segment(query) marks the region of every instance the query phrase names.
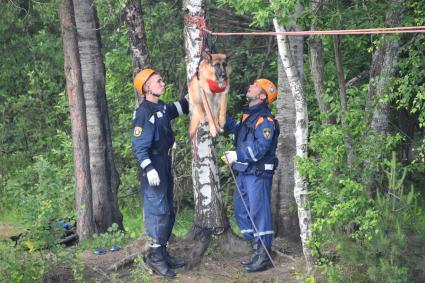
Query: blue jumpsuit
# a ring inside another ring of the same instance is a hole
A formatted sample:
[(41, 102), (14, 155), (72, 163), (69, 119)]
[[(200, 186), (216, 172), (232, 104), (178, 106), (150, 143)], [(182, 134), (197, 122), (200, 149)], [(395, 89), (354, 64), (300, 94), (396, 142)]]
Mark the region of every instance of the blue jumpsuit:
[[(272, 178), (277, 165), (277, 159), (275, 154), (279, 132), (279, 125), (270, 112), (266, 103), (261, 103), (251, 107), (246, 106), (243, 110), (243, 116), (239, 122), (227, 116), (225, 127), (226, 131), (235, 134), (235, 145), (237, 156), (237, 160), (233, 164), (233, 170), (238, 171), (237, 182), (240, 192), (236, 188), (234, 194), (234, 205), (236, 221), (245, 239), (250, 240), (254, 239), (260, 243), (260, 236), (268, 249), (271, 247), (273, 235), (271, 203), (271, 194)], [(250, 212), (248, 214), (242, 201), (242, 197)], [(250, 215), (254, 223), (258, 231), (255, 230), (250, 219)]]
[[(156, 104), (145, 99), (135, 112), (132, 124), (133, 131), (132, 138), (132, 146), (133, 152), (139, 163), (141, 168), (141, 181), (144, 215), (144, 220), (145, 230), (153, 242), (151, 247), (165, 246), (171, 234), (175, 219), (173, 203), (173, 178), (171, 168), (171, 159), (169, 152), (175, 140), (170, 121), (178, 116), (189, 112), (187, 99), (183, 99), (167, 105), (160, 101)], [(147, 177), (147, 172), (153, 169), (157, 170), (160, 180), (160, 185), (156, 187), (150, 187)]]

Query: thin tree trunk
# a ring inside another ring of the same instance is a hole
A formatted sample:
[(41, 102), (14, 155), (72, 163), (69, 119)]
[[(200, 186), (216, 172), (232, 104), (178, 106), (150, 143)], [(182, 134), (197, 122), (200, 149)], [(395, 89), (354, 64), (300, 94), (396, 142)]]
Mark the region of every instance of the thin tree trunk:
[(105, 91), (105, 69), (101, 52), (101, 44), (96, 12), (94, 2), (90, 0), (79, 0), (74, 2), (74, 6), (75, 16), (79, 38), (78, 41), (82, 71), (82, 75), (86, 105), (87, 125), (89, 141), (90, 159), (90, 167), (92, 183), (93, 211), (96, 233), (104, 233), (113, 223), (117, 223), (122, 229), (122, 216), (118, 209), (117, 191), (119, 184), (119, 177), (114, 164), (108, 114)]
[(74, 164), (74, 172), (76, 183), (76, 199), (77, 221), (77, 233), (80, 240), (85, 240), (91, 237), (94, 232), (93, 214), (92, 205), (92, 193), (90, 173), (90, 166), (86, 119), (86, 113), (80, 62), (78, 50), (77, 32), (74, 20), (74, 12), (72, 0), (64, 0), (61, 5), (60, 14), (64, 54), (64, 69), (66, 77), (66, 86), (71, 119), (72, 137)]
[(341, 120), (341, 124), (344, 130), (344, 139), (345, 145), (347, 149), (347, 163), (350, 168), (352, 166), (353, 158), (353, 147), (351, 139), (348, 134), (347, 130), (348, 130), (346, 123), (346, 115), (348, 107), (347, 105), (346, 84), (344, 71), (342, 62), (341, 49), (341, 38), (339, 35), (333, 36), (333, 42), (337, 72), (338, 82), (339, 88), (339, 92), (341, 107), (341, 114), (340, 112)]
[[(296, 129), (295, 133), (296, 145), (296, 155), (300, 158), (305, 158), (307, 155), (308, 121), (307, 108), (306, 100), (303, 89), (303, 84), (290, 49), (290, 44), (287, 36), (278, 35), (277, 37), (279, 53), (282, 61), (295, 102), (296, 118)], [(308, 243), (311, 238), (312, 233), (311, 228), (312, 223), (311, 218), (310, 205), (308, 199), (308, 187), (304, 176), (301, 175), (296, 164), (294, 177), (295, 181), (294, 194), (298, 209), (298, 213), (301, 235), (301, 240), (306, 263), (307, 271), (310, 272), (313, 267), (313, 259)], [(278, 24), (277, 19), (273, 19), (274, 27), (277, 32), (285, 31), (284, 27)]]
[[(400, 45), (398, 36), (382, 36), (380, 45), (377, 50), (373, 53), (372, 60), (372, 66), (370, 72), (370, 78), (365, 110), (367, 122), (370, 120), (370, 137), (372, 142), (373, 137), (378, 138), (378, 143), (382, 143), (387, 134), (388, 126), (388, 119), (389, 103), (383, 98), (389, 89), (391, 77), (394, 75), (396, 62), (398, 58), (399, 46)], [(385, 26), (399, 26), (402, 12), (401, 7), (405, 0), (390, 0), (385, 19)], [(377, 178), (380, 174), (379, 169), (375, 166), (381, 157), (379, 153), (377, 156), (372, 156), (365, 162), (365, 166), (370, 167), (370, 175), (368, 179), (369, 195), (375, 195), (377, 183)], [(372, 118), (369, 113), (373, 113)]]
[[(125, 7), (125, 20), (127, 27), (131, 54), (132, 58), (133, 72), (133, 79), (137, 73), (144, 68), (151, 67), (151, 61), (149, 55), (146, 38), (142, 8), (140, 4), (140, 0), (128, 0), (128, 1)], [(135, 89), (135, 105), (137, 109), (140, 104), (143, 100), (142, 96), (138, 95), (137, 91)]]
[(265, 54), (263, 59), (261, 63), (261, 67), (259, 69), (257, 74), (257, 78), (259, 78), (261, 77), (264, 70), (264, 68), (271, 52), (272, 46), (274, 41), (274, 37), (269, 37), (268, 41), (266, 54)]
[[(336, 122), (334, 116), (329, 114), (330, 108), (329, 104), (326, 100), (325, 96), (324, 77), (325, 67), (323, 55), (323, 48), (322, 41), (321, 37), (317, 36), (311, 36), (308, 41), (309, 45), (310, 61), (311, 74), (312, 74), (315, 91), (315, 96), (319, 107), (320, 113), (326, 117), (325, 122), (327, 124), (335, 124)], [(320, 16), (322, 11), (322, 0), (312, 0), (310, 3), (311, 10), (315, 11), (315, 16)], [(311, 30), (316, 30), (315, 20), (311, 26)]]

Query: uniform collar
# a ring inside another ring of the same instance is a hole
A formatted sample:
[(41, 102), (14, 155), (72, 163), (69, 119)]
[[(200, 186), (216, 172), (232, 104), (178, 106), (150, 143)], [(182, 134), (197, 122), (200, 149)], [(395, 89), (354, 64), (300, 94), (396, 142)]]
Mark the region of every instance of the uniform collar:
[(162, 111), (164, 107), (164, 103), (160, 100), (159, 99), (158, 103), (154, 103), (148, 100), (144, 100), (144, 103), (148, 103), (147, 104), (152, 110), (157, 111)]
[(260, 112), (260, 111), (268, 109), (268, 107), (266, 103), (260, 103), (250, 107), (251, 106), (247, 105), (243, 106), (243, 110), (242, 108), (244, 114), (248, 114), (250, 115), (254, 113)]

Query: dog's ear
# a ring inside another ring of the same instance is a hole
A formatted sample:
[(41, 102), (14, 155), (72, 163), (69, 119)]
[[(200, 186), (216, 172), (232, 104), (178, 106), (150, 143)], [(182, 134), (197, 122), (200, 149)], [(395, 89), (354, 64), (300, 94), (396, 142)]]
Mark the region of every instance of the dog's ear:
[(202, 53), (202, 58), (208, 62), (209, 63), (211, 62), (212, 58), (210, 53), (209, 50), (204, 50)]

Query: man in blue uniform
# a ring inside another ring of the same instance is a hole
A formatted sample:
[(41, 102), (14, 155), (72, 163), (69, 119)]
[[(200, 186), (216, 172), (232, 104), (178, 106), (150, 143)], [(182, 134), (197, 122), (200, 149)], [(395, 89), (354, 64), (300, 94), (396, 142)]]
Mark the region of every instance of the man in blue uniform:
[(133, 152), (141, 167), (141, 181), (143, 201), (145, 231), (152, 240), (146, 262), (149, 267), (157, 274), (170, 278), (176, 275), (171, 269), (181, 267), (185, 265), (184, 261), (170, 256), (167, 251), (166, 246), (174, 224), (175, 218), (173, 203), (173, 178), (171, 170), (171, 159), (169, 152), (174, 142), (174, 136), (171, 126), (170, 121), (180, 115), (189, 113), (188, 101), (183, 99), (167, 105), (158, 99), (165, 92), (165, 85), (160, 75), (151, 69), (144, 69), (137, 74), (134, 79), (134, 86), (140, 95), (145, 96), (144, 100), (135, 112), (132, 125), (133, 130), (132, 141)]
[(265, 270), (272, 266), (270, 258), (273, 234), (271, 208), (271, 194), (272, 178), (277, 165), (277, 159), (275, 154), (279, 132), (279, 125), (270, 112), (268, 105), (277, 99), (277, 90), (274, 84), (266, 79), (257, 79), (249, 88), (246, 96), (249, 102), (243, 109), (243, 116), (239, 122), (227, 116), (225, 130), (235, 135), (234, 143), (236, 150), (226, 152), (224, 158), (238, 174), (236, 182), (239, 189), (235, 189), (234, 197), (235, 215), (237, 223), (245, 239), (251, 242), (253, 253), (249, 259), (241, 262), (248, 272), (255, 272)]

